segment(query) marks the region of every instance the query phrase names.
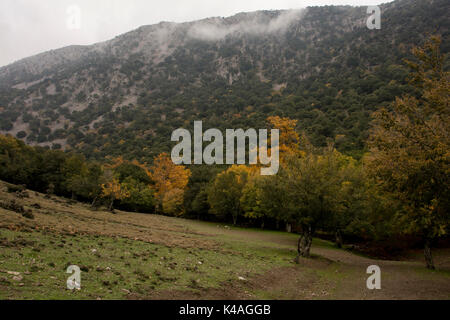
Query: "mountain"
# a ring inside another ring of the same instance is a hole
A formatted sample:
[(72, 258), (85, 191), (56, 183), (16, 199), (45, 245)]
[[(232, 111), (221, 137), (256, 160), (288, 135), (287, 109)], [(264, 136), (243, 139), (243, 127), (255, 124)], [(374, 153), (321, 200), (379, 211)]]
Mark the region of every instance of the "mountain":
[(280, 115), (298, 119), (299, 131), (304, 131), (316, 145), (323, 145), (332, 140), (342, 152), (357, 155), (363, 151), (372, 112), (381, 106), (388, 105), (395, 97), (412, 90), (406, 82), (408, 71), (401, 59), (411, 57), (410, 48), (420, 44), (430, 34), (440, 34), (442, 38), (442, 52), (448, 52), (450, 2), (446, 0), (397, 0), (381, 6), (382, 20), (381, 30), (370, 30), (366, 27), (367, 7), (334, 6), (312, 7), (302, 10), (244, 12), (228, 18), (217, 17), (186, 23), (162, 22), (156, 25), (144, 26), (108, 41), (90, 46), (72, 46), (43, 53), (0, 68), (0, 133), (8, 133), (34, 145), (77, 150), (92, 158), (121, 155), (146, 161), (162, 151), (170, 151), (170, 133), (178, 127), (191, 128), (195, 120), (203, 120), (205, 128), (263, 128), (269, 115)]

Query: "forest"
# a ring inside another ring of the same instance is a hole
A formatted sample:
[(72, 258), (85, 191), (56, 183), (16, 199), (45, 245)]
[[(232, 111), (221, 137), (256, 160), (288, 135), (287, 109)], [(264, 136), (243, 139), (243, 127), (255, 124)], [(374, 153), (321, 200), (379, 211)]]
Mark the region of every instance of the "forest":
[[(151, 162), (158, 155), (171, 150), (169, 134), (178, 128), (190, 129), (194, 121), (202, 120), (206, 127), (223, 130), (227, 128), (264, 128), (268, 117), (279, 116), (298, 120), (297, 129), (305, 132), (313, 145), (325, 147), (332, 139), (337, 150), (359, 160), (366, 151), (372, 113), (405, 93), (414, 94), (414, 89), (407, 81), (408, 69), (402, 61), (403, 57), (412, 59), (410, 49), (424, 42), (428, 34), (439, 33), (442, 37), (442, 52), (448, 52), (448, 0), (399, 0), (382, 6), (384, 23), (383, 32), (370, 31), (360, 20), (368, 18), (364, 7), (334, 6), (309, 8), (302, 18), (294, 21), (284, 32), (257, 36), (245, 33), (232, 34), (219, 41), (203, 41), (189, 37), (190, 24), (176, 25), (174, 31), (160, 44), (155, 34), (169, 31), (167, 24), (146, 26), (120, 36), (106, 44), (105, 52), (100, 52), (94, 47), (73, 49), (76, 57), (79, 50), (88, 50), (76, 61), (65, 61), (65, 51), (0, 68), (0, 133), (9, 133), (29, 144), (73, 151), (84, 154), (87, 158), (102, 161), (106, 156), (123, 157), (130, 161)], [(251, 22), (253, 14), (244, 14), (224, 19), (230, 24)], [(266, 22), (284, 13), (275, 11), (254, 13)], [(169, 54), (158, 58), (159, 47), (168, 45)], [(41, 59), (52, 66), (41, 71)]]

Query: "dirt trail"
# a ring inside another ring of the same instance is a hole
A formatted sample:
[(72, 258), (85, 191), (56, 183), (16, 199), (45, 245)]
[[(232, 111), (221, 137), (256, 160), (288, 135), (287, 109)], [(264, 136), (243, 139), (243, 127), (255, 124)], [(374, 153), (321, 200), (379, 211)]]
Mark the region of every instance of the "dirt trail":
[[(308, 259), (302, 259), (300, 264), (289, 267), (281, 267), (244, 281), (235, 281), (231, 283), (225, 283), (220, 289), (212, 288), (190, 291), (179, 291), (171, 290), (159, 292), (154, 292), (147, 296), (131, 297), (145, 299), (223, 299), (234, 300), (273, 299), (292, 300), (325, 299), (349, 299), (353, 300), (380, 299), (396, 300), (417, 299), (450, 299), (450, 274), (445, 275), (447, 280), (443, 281), (442, 271), (428, 271), (418, 262), (381, 261), (358, 256), (345, 251), (319, 248), (312, 248), (313, 253), (319, 257)], [(369, 290), (366, 286), (366, 281), (369, 276), (366, 272), (367, 267), (373, 263), (381, 267), (381, 290)]]
[[(319, 245), (313, 245), (311, 252), (314, 258), (309, 259), (302, 259), (298, 265), (293, 264), (289, 267), (281, 267), (251, 278), (246, 281), (236, 281), (224, 284), (220, 289), (205, 289), (193, 291), (168, 291), (155, 293), (151, 296), (145, 297), (151, 299), (271, 299), (369, 299), (450, 299), (450, 249), (435, 250), (435, 263), (438, 270), (432, 271), (425, 269), (421, 252), (415, 252), (411, 260), (405, 261), (377, 260), (355, 254), (346, 250), (326, 247)], [(231, 237), (243, 241), (255, 241), (270, 242), (283, 248), (287, 246), (295, 248), (296, 237), (280, 234), (265, 233), (242, 229), (230, 229), (221, 227), (213, 228), (209, 224), (201, 227), (201, 232), (209, 232), (213, 234)], [(366, 281), (369, 276), (366, 272), (369, 265), (378, 265), (381, 270), (381, 290), (367, 290)]]

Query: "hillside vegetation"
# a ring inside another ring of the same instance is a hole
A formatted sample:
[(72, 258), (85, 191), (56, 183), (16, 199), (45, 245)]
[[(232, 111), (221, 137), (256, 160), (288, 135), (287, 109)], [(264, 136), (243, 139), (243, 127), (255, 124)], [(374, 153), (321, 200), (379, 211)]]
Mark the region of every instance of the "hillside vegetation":
[(450, 11), (449, 3), (445, 0), (397, 0), (382, 6), (382, 30), (368, 30), (366, 26), (366, 7), (335, 6), (313, 7), (298, 11), (261, 11), (179, 24), (166, 22), (137, 29), (109, 41), (91, 46), (75, 46), (52, 51), (0, 68), (0, 132), (9, 133), (29, 143), (54, 148), (76, 149), (90, 158), (102, 159), (106, 156), (121, 156), (149, 163), (156, 156), (171, 149), (170, 133), (180, 127), (191, 129), (194, 120), (203, 120), (205, 128), (263, 128), (267, 117), (278, 116), (298, 119), (298, 129), (305, 132), (315, 146), (324, 147), (329, 140), (334, 141), (339, 151), (360, 157), (367, 138), (371, 113), (382, 106), (386, 106), (398, 95), (414, 92), (405, 79), (408, 72), (401, 59), (410, 56), (410, 48), (422, 43), (428, 34), (440, 34), (443, 39), (442, 53), (448, 52), (449, 21), (446, 12)]

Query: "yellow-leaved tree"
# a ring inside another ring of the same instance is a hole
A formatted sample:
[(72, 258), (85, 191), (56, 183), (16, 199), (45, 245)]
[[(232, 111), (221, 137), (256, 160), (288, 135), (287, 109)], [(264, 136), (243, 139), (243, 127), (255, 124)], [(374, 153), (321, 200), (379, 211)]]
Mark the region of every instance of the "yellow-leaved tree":
[(113, 178), (109, 179), (109, 181), (104, 184), (102, 184), (102, 197), (109, 200), (109, 210), (113, 211), (113, 205), (115, 200), (122, 200), (127, 198), (130, 197), (130, 192), (121, 184), (119, 180), (113, 177)]
[(288, 154), (298, 153), (300, 149), (300, 137), (296, 130), (298, 120), (291, 119), (286, 117), (272, 116), (267, 118), (268, 124), (275, 129), (278, 129), (280, 133), (279, 145), (280, 155), (282, 159), (287, 153)]
[(159, 207), (166, 213), (172, 215), (179, 215), (183, 213), (182, 205), (183, 203), (184, 193), (187, 187), (191, 174), (190, 170), (183, 166), (174, 164), (167, 153), (163, 153), (154, 159), (154, 163), (148, 172), (155, 185), (155, 195), (157, 199)]

